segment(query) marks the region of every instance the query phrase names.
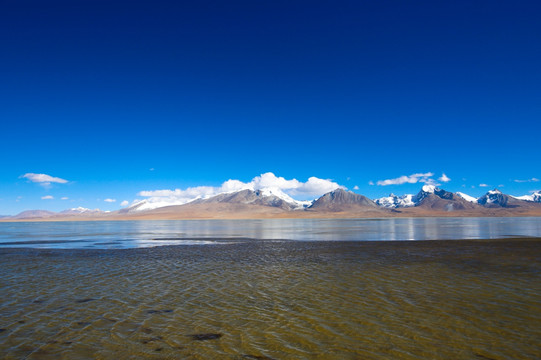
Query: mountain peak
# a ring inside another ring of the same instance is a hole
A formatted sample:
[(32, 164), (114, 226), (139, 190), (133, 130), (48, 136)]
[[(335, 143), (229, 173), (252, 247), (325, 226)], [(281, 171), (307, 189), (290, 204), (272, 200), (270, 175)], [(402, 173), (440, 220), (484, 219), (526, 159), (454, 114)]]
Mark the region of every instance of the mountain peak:
[(373, 200), (379, 206), (387, 208), (398, 208), (409, 207), (416, 206), (412, 199), (414, 195), (409, 194), (398, 196), (392, 193), (388, 197), (384, 197)]
[(436, 190), (437, 189), (436, 186), (432, 185), (426, 185), (426, 184), (422, 187), (422, 191), (429, 193), (434, 193)]
[(348, 208), (353, 207), (358, 209), (362, 208), (369, 209), (377, 208), (376, 203), (362, 195), (341, 188), (339, 188), (325, 194), (313, 202), (309, 209), (318, 210), (342, 211)]

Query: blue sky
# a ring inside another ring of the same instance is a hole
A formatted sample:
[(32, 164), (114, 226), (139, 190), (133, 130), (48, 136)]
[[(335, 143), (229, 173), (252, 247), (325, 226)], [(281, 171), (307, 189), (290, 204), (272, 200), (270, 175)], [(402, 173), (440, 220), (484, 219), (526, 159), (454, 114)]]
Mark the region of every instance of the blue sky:
[[(518, 196), (541, 188), (539, 129), (541, 114), (541, 23), (538, 18), (541, 5), (535, 1), (423, 2), (381, 1), (271, 1), (125, 2), (117, 1), (8, 1), (0, 3), (0, 102), (2, 170), (0, 174), (0, 214), (12, 214), (27, 209), (60, 210), (76, 206), (114, 210), (123, 200), (134, 201), (143, 190), (178, 189), (201, 185), (218, 186), (230, 178), (246, 182), (265, 172), (305, 182), (311, 177), (327, 179), (370, 197), (417, 192), (422, 182), (382, 186), (376, 182), (430, 171), (435, 182), (444, 173), (452, 180), (441, 184), (445, 189), (479, 196), (490, 188), (503, 185), (502, 191)], [(45, 174), (68, 181), (44, 186), (21, 177), (28, 173)]]

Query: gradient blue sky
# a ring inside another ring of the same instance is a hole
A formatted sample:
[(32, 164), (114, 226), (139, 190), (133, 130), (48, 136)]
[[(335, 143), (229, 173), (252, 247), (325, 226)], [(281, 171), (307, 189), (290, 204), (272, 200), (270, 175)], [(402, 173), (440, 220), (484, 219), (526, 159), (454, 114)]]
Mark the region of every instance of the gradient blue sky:
[[(498, 185), (508, 194), (522, 195), (541, 187), (533, 178), (541, 178), (539, 141), (541, 112), (541, 2), (531, 1), (266, 1), (54, 1), (5, 0), (0, 2), (0, 153), (2, 157), (0, 177), (0, 214), (13, 214), (26, 209), (60, 210), (76, 206), (114, 210), (122, 200), (134, 200), (140, 190), (171, 189), (199, 185), (218, 185), (229, 178), (249, 181), (255, 176), (270, 171), (284, 178), (305, 181), (311, 176), (329, 179), (370, 197), (417, 192), (422, 183), (382, 186), (368, 183), (416, 173), (434, 172), (436, 180), (443, 172), (452, 180), (441, 187), (477, 196)], [(20, 177), (27, 173), (43, 173), (70, 181), (45, 187)], [(116, 203), (105, 203), (106, 198), (118, 199)]]

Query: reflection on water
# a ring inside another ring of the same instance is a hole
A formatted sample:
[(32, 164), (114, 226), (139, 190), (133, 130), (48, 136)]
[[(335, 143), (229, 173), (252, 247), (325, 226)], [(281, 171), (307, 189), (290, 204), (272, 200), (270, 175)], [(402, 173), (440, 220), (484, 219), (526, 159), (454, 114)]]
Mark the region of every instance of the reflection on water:
[[(133, 358), (164, 359), (540, 359), (541, 352), (541, 240), (513, 240), (492, 241), (352, 242), (248, 241), (234, 244), (217, 243), (211, 246), (181, 246), (118, 250), (80, 250), (0, 249), (0, 354), (7, 359), (120, 359)], [(406, 221), (401, 224), (406, 232), (411, 230)]]
[(311, 241), (345, 241), (406, 240), (484, 239), (520, 236), (541, 236), (541, 218), (394, 218), (390, 219), (296, 219), (244, 220), (192, 220), (170, 221), (114, 221), (92, 222), (46, 222), (0, 223), (0, 246), (10, 247), (61, 248), (128, 248), (178, 244), (188, 245), (221, 243), (225, 241), (275, 239)]

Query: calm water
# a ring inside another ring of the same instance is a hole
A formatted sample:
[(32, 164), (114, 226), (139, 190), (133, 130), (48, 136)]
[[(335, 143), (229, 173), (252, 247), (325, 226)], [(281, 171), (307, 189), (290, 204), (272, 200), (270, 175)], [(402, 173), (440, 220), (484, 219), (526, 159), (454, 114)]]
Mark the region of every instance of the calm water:
[[(381, 231), (380, 240), (410, 239), (481, 238), (539, 235), (538, 219), (516, 219), (434, 219), (298, 221), (223, 221), (0, 224), (4, 246), (0, 247), (0, 358), (13, 359), (444, 359), (540, 359), (541, 352), (541, 240), (521, 237), (495, 240), (419, 241), (343, 241), (339, 240), (377, 240), (377, 231)], [(25, 241), (33, 241), (18, 248), (9, 247)], [(169, 243), (182, 245), (149, 247)], [(283, 239), (319, 241), (290, 241)]]
[(541, 237), (541, 218), (403, 218), (401, 219), (346, 219), (342, 220), (296, 219), (244, 220), (148, 221), (65, 222), (44, 222), (0, 223), (0, 247), (69, 248), (128, 248), (183, 244), (213, 244), (223, 242), (271, 239), (314, 241), (364, 241), (387, 240), (435, 240), (458, 239), (489, 239), (522, 236)]

